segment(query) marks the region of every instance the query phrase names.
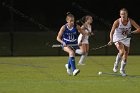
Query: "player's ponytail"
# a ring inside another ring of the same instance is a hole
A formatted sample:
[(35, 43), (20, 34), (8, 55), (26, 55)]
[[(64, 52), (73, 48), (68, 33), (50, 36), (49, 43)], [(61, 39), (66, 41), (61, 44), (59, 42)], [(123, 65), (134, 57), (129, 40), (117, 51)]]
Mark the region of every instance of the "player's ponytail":
[(80, 19), (76, 21), (76, 25), (81, 25), (79, 26), (83, 25), (84, 21), (83, 23), (82, 19)]
[(72, 13), (70, 12), (65, 13), (68, 15), (69, 15)]
[(84, 24), (86, 21), (86, 16), (83, 16), (81, 19), (81, 20)]
[(83, 16), (82, 18), (76, 21), (76, 24), (81, 26), (82, 25), (84, 24), (86, 20), (86, 16)]

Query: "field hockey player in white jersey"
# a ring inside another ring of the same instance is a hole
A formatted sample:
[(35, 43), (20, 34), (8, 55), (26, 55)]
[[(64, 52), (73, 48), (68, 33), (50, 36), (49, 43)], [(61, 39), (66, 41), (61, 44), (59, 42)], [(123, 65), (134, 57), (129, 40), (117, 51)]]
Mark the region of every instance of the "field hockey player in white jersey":
[[(80, 34), (78, 37), (78, 43), (80, 46), (79, 45), (80, 49), (78, 49), (77, 48), (76, 53), (81, 55), (80, 59), (78, 63), (78, 65), (85, 65), (85, 61), (84, 63), (86, 57), (87, 57), (89, 49), (89, 35), (84, 35)], [(92, 29), (92, 25), (91, 25), (93, 21), (93, 20), (92, 16), (88, 15), (87, 15), (83, 17), (82, 16), (81, 22), (82, 24), (81, 29), (86, 32), (89, 32), (91, 36), (92, 34), (93, 36)]]
[[(137, 33), (139, 33), (140, 31), (140, 26), (132, 19), (128, 17), (128, 12), (126, 8), (122, 8), (120, 11), (120, 18), (118, 18), (118, 19), (114, 21), (110, 34), (110, 40), (108, 44), (110, 45), (114, 44), (112, 43), (115, 42), (115, 45), (118, 50), (118, 55), (117, 53), (116, 59), (114, 63), (113, 71), (116, 72), (117, 72), (119, 63), (121, 60), (120, 71), (120, 72), (122, 76), (126, 76), (127, 74), (125, 72), (125, 67), (127, 63), (127, 59), (129, 52), (130, 45), (131, 35)], [(131, 28), (131, 25), (137, 30), (131, 31), (132, 26)], [(125, 39), (122, 38), (127, 38)], [(118, 42), (115, 41), (120, 41)]]

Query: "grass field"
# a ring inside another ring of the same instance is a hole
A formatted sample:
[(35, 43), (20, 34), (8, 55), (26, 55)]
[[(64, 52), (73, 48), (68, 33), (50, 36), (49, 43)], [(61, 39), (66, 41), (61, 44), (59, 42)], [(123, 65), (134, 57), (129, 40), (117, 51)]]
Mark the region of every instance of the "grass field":
[[(140, 89), (140, 57), (138, 56), (129, 56), (128, 61), (129, 59), (129, 61), (126, 67), (126, 71), (128, 75), (127, 77), (117, 76), (105, 74), (100, 75), (96, 74), (100, 71), (109, 73), (113, 73), (112, 70), (113, 65), (115, 58), (115, 56), (89, 56), (86, 61), (86, 65), (84, 66), (76, 66), (82, 71), (76, 76), (68, 76), (66, 72), (66, 70), (64, 66), (67, 62), (68, 57), (0, 57), (0, 93), (122, 93), (139, 93)], [(78, 55), (75, 60), (78, 61), (79, 57)]]

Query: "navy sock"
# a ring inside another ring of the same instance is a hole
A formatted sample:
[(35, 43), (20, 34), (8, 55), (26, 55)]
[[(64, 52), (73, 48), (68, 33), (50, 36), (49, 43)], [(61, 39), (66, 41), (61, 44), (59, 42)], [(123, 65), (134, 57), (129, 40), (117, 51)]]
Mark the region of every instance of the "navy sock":
[(72, 69), (73, 72), (76, 68), (75, 63), (75, 58), (74, 57), (70, 57), (70, 62)]
[(68, 60), (68, 67), (70, 70), (71, 66), (71, 61), (70, 63), (71, 59), (70, 57)]

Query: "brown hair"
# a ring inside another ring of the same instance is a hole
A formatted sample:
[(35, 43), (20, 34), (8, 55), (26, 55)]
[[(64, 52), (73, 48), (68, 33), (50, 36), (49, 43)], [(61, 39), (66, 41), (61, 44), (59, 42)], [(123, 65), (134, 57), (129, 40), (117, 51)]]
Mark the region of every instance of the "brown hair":
[(89, 15), (85, 15), (87, 16), (82, 17), (82, 21), (83, 23), (87, 21), (89, 17), (93, 17)]
[(66, 21), (68, 17), (73, 17), (74, 19), (74, 15), (69, 12), (67, 12)]
[(120, 13), (122, 11), (126, 11), (128, 15), (128, 10), (126, 8), (122, 8), (121, 10), (120, 8)]

